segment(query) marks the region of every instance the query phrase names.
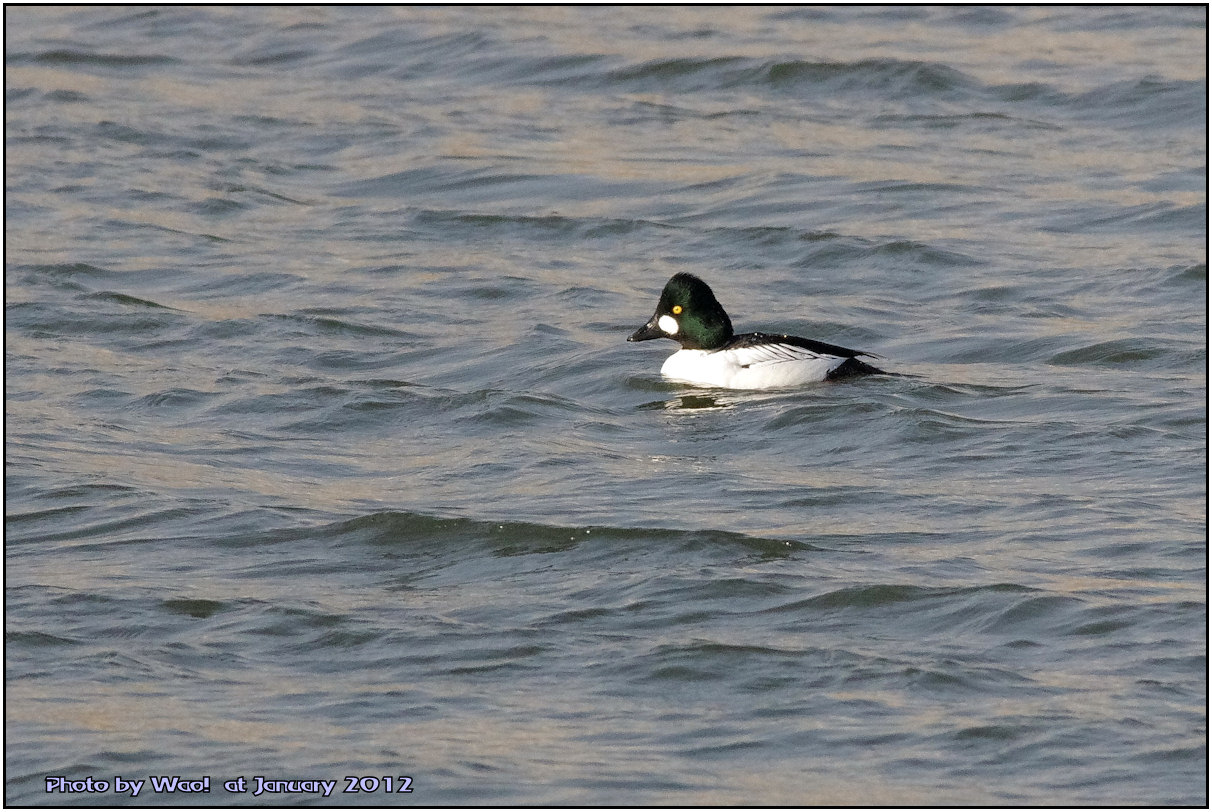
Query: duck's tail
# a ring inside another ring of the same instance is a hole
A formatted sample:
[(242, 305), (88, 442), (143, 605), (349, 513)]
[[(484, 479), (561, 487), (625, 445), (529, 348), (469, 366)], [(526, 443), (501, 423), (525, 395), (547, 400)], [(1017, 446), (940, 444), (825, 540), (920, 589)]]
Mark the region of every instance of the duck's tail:
[(895, 375), (899, 373), (890, 373), (866, 363), (855, 357), (850, 357), (827, 374), (826, 380), (835, 380), (870, 374), (889, 375)]

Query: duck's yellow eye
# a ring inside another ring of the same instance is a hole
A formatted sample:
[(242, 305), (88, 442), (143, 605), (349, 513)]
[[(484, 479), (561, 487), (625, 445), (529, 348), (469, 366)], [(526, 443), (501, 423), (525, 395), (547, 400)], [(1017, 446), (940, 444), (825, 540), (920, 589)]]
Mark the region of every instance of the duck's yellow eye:
[(672, 308), (672, 313), (675, 315), (680, 315), (683, 309), (681, 305), (674, 305)]

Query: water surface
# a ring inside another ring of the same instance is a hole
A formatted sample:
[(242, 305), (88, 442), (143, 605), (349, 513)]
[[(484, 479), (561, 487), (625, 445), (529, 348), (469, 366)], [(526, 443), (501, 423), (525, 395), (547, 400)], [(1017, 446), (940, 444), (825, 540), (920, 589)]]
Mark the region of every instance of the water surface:
[[(1206, 10), (1200, 7), (1114, 8), (12, 8), (6, 16), (6, 794), (9, 804), (1206, 804)], [(766, 394), (696, 389), (659, 378), (669, 342), (625, 343), (676, 271), (705, 277), (740, 328), (785, 331), (880, 354), (880, 366), (903, 374)], [(46, 777), (143, 780), (163, 774), (210, 780), (208, 793), (46, 793)], [(254, 777), (337, 781), (336, 791), (252, 795)], [(383, 776), (410, 776), (412, 793), (386, 793)], [(372, 791), (347, 792), (346, 776), (379, 778)]]

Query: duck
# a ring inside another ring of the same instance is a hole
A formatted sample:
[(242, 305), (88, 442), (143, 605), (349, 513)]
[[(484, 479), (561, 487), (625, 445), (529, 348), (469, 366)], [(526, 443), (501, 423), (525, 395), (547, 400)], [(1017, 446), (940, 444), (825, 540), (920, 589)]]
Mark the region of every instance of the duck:
[(708, 387), (757, 390), (795, 387), (805, 384), (887, 373), (863, 361), (859, 357), (879, 358), (870, 353), (797, 336), (759, 332), (735, 334), (729, 317), (710, 287), (698, 276), (680, 271), (664, 285), (653, 317), (626, 339), (632, 343), (665, 337), (677, 341), (681, 348), (664, 362), (660, 374), (674, 381)]

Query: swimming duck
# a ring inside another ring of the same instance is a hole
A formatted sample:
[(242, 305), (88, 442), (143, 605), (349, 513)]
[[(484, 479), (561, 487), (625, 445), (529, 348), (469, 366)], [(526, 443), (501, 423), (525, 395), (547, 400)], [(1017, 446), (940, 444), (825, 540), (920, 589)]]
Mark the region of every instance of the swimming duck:
[(734, 334), (731, 321), (709, 286), (695, 275), (683, 272), (675, 274), (665, 285), (652, 318), (627, 338), (631, 342), (667, 337), (679, 342), (682, 348), (667, 359), (661, 369), (662, 375), (677, 381), (705, 386), (735, 389), (764, 389), (781, 388), (866, 374), (886, 374), (881, 370), (860, 360), (857, 356), (878, 357), (869, 353), (796, 336), (758, 332)]

